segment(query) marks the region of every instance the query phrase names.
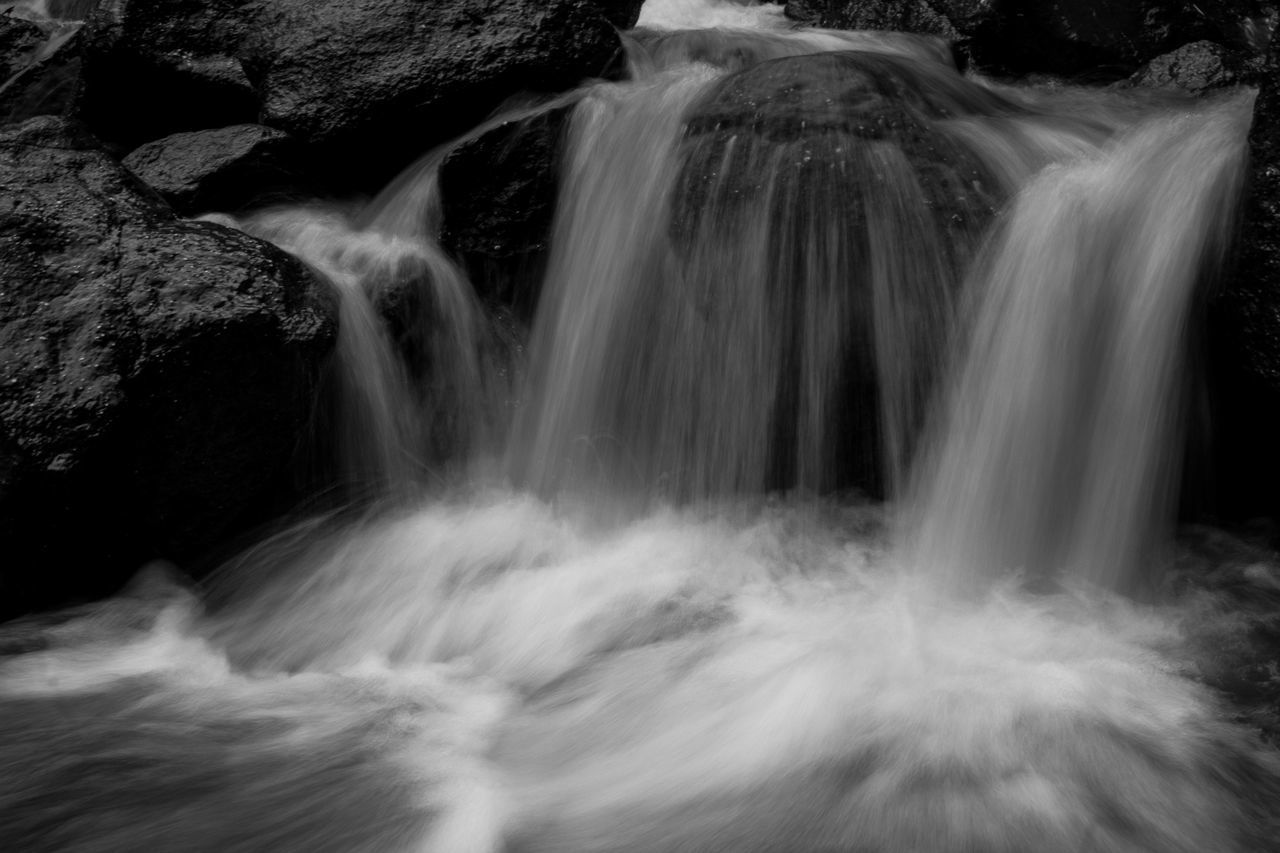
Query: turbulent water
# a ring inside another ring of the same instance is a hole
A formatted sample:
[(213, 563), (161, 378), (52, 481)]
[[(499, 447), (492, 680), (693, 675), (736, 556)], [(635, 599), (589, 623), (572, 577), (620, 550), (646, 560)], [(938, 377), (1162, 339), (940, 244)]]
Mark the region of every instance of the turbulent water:
[[(350, 505), (288, 528), (242, 555), (197, 591), (154, 566), (115, 600), (0, 630), (0, 847), (7, 850), (856, 851), (1258, 851), (1280, 849), (1280, 760), (1199, 681), (1243, 627), (1204, 596), (1169, 600), (1169, 508), (1177, 487), (1187, 350), (1197, 302), (1227, 251), (1244, 162), (1251, 92), (1198, 102), (1140, 93), (1008, 89), (961, 76), (938, 41), (895, 35), (783, 30), (777, 6), (649, 2), (629, 44), (632, 81), (590, 84), (553, 108), (572, 104), (548, 271), (527, 347), (505, 347), (462, 272), (439, 247), (437, 171), (449, 148), (430, 153), (374, 201), (206, 217), (277, 242), (330, 283), (341, 305), (331, 442)], [(1280, 571), (1259, 563), (1231, 582), (1274, 598)]]

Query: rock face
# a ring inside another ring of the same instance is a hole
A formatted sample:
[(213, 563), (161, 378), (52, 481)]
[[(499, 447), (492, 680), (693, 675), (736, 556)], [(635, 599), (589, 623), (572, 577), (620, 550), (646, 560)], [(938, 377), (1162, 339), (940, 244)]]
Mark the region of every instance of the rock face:
[(187, 215), (216, 211), (234, 211), (253, 202), (305, 189), (310, 180), (305, 172), (303, 152), (289, 134), (257, 125), (237, 125), (221, 129), (175, 134), (142, 146), (124, 158), (123, 164), (145, 183), (161, 195), (178, 212)]
[(510, 95), (521, 90), (558, 91), (605, 72), (620, 47), (615, 28), (630, 26), (638, 14), (640, 0), (455, 0), (427, 3), (411, 0), (129, 0), (104, 7), (92, 24), (81, 113), (98, 135), (131, 148), (173, 132), (255, 121), (289, 132), (332, 157), (343, 169), (382, 177), (428, 147), (467, 130)]
[(334, 334), (330, 310), (303, 267), (265, 243), (213, 224), (182, 222), (75, 128), (56, 118), (39, 118), (0, 130), (0, 467), (0, 548), (6, 556), (0, 575), (0, 607), (9, 614), (76, 595), (93, 596), (110, 592), (149, 558), (191, 560), (245, 527), (265, 520), (264, 510), (288, 472), (310, 410), (317, 376)]

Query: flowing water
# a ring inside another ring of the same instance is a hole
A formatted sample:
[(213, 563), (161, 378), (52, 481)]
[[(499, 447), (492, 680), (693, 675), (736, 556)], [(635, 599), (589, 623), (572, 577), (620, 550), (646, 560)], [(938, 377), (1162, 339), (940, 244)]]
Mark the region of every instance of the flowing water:
[[(438, 169), (449, 148), (430, 153), (374, 201), (206, 217), (269, 239), (306, 261), (340, 300), (332, 430), (349, 506), (289, 527), (241, 556), (197, 591), (155, 566), (113, 601), (0, 631), (0, 819), (0, 848), (16, 850), (845, 851), (1259, 851), (1280, 849), (1280, 760), (1201, 683), (1243, 628), (1209, 596), (1171, 597), (1169, 509), (1176, 494), (1195, 308), (1229, 248), (1253, 94), (1239, 91), (1199, 102), (1141, 92), (1012, 89), (960, 76), (940, 42), (911, 36), (784, 30), (777, 6), (650, 1), (629, 43), (631, 81), (589, 84), (568, 99), (499, 116), (493, 125), (571, 104), (548, 268), (527, 347), (505, 348), (463, 273), (439, 247)], [(1231, 577), (1261, 598), (1280, 596), (1280, 570), (1259, 562)]]

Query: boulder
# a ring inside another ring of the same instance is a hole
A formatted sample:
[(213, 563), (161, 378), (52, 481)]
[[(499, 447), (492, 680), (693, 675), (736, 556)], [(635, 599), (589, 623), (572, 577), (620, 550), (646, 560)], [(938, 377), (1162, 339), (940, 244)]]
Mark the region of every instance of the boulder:
[(85, 34), (84, 74), (75, 114), (120, 155), (171, 133), (257, 122), (260, 100), (241, 60), (241, 46), (250, 31), (254, 3), (249, 0), (130, 0), (103, 5), (89, 20)]
[(1137, 85), (1150, 87), (1179, 89), (1196, 94), (1235, 84), (1238, 78), (1232, 54), (1220, 45), (1209, 41), (1197, 41), (1183, 46), (1174, 51), (1151, 60), (1132, 80)]
[(295, 140), (287, 133), (258, 125), (249, 124), (211, 130), (174, 134), (141, 146), (126, 157), (122, 163), (140, 179), (159, 194), (178, 212), (187, 215), (216, 211), (235, 211), (252, 204), (303, 193), (312, 182), (303, 165), (305, 158)]
[(630, 26), (638, 15), (640, 0), (452, 0), (429, 3), (411, 0), (130, 0), (104, 7), (93, 22), (81, 114), (98, 134), (130, 148), (173, 132), (255, 121), (289, 132), (321, 151), (346, 172), (368, 175), (374, 184), (425, 150), (470, 128), (514, 93), (525, 91), (560, 91), (605, 72), (621, 47), (615, 28)]
[[(855, 489), (882, 494), (891, 489), (908, 449), (883, 434), (877, 401), (882, 391), (894, 394), (894, 428), (915, 436), (949, 305), (960, 284), (953, 272), (969, 258), (1003, 198), (1003, 188), (974, 155), (947, 136), (937, 123), (956, 116), (1003, 114), (1014, 108), (988, 89), (965, 80), (947, 65), (870, 52), (841, 52), (772, 59), (718, 79), (689, 108), (675, 159), (669, 230), (660, 239), (643, 234), (648, 248), (609, 258), (613, 277), (595, 323), (610, 333), (607, 345), (587, 350), (572, 367), (585, 402), (540, 435), (526, 475), (541, 486), (559, 476), (541, 461), (550, 457), (562, 471), (600, 472), (612, 484), (640, 484), (646, 493), (689, 499), (794, 489), (821, 492)], [(577, 221), (607, 251), (628, 249), (602, 198), (595, 198), (602, 227)], [(892, 339), (894, 377), (887, 379), (876, 352), (879, 338)], [(624, 454), (577, 440), (581, 435), (608, 436)], [(614, 203), (654, 205), (654, 198), (619, 191)], [(565, 253), (599, 251), (586, 244)], [(611, 146), (632, 143), (605, 136)]]
[(872, 3), (856, 2), (831, 2), (827, 0), (789, 0), (784, 9), (788, 18), (813, 26), (847, 30), (876, 30), (906, 32), (933, 35), (948, 38), (959, 38), (964, 36), (947, 15), (943, 4), (926, 0), (882, 0)]
[(507, 122), (459, 145), (443, 161), (440, 174), (442, 205), (442, 245), (464, 265), (474, 286), (486, 301), (510, 307), (525, 321), (531, 321), (545, 265), (557, 198), (560, 148), (572, 107), (556, 107), (526, 119)]
[(165, 557), (191, 567), (201, 554), (274, 513), (286, 496), (294, 454), (309, 418), (319, 370), (333, 342), (332, 308), (303, 266), (266, 243), (214, 224), (183, 222), (77, 128), (57, 118), (43, 117), (0, 129), (0, 518), (0, 609), (6, 613), (111, 592), (146, 560)]

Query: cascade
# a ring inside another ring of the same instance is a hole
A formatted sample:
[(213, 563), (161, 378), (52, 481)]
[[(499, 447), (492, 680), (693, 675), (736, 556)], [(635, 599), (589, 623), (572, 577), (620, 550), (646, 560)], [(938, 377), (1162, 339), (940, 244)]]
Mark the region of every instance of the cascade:
[[(285, 527), (231, 561), (198, 593), (153, 567), (118, 597), (45, 633), (40, 649), (0, 660), (0, 820), (0, 848), (30, 850), (831, 851), (1264, 851), (1280, 837), (1280, 758), (1191, 675), (1208, 667), (1202, 645), (1239, 629), (1208, 600), (1164, 600), (1196, 308), (1227, 255), (1242, 187), (1253, 93), (1233, 90), (1203, 101), (1152, 93), (1009, 87), (961, 73), (936, 38), (787, 28), (774, 4), (651, 0), (627, 41), (629, 77), (505, 111), (457, 142), (428, 153), (371, 201), (283, 206), (206, 220), (251, 232), (301, 259), (333, 290), (341, 319), (327, 430), (345, 506)], [(569, 110), (549, 256), (526, 346), (504, 347), (487, 306), (440, 244), (440, 168), (453, 145), (552, 108)]]

